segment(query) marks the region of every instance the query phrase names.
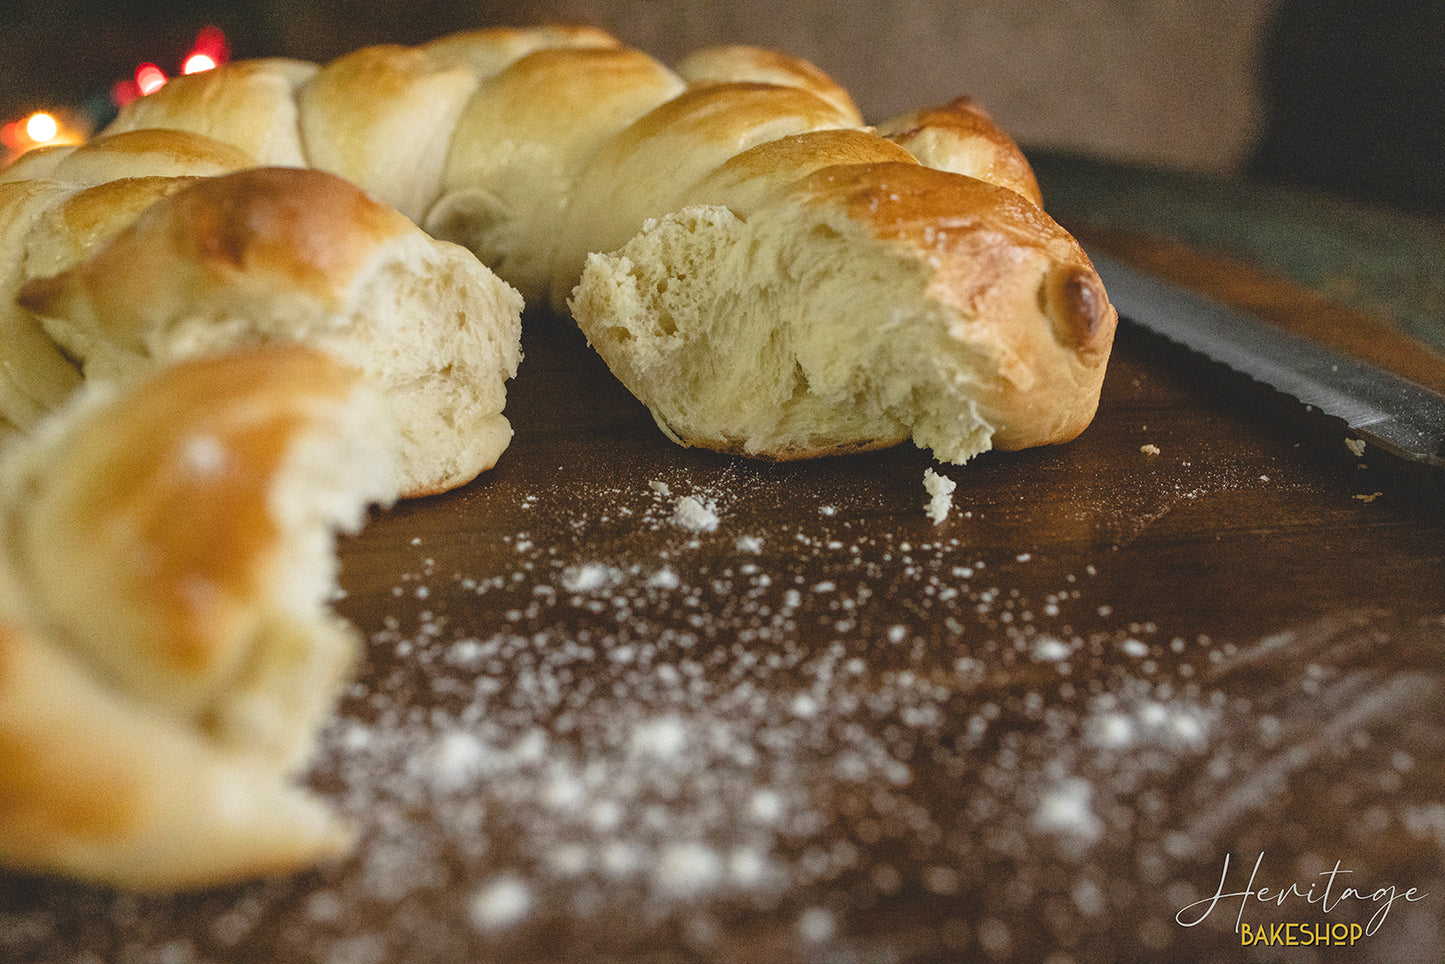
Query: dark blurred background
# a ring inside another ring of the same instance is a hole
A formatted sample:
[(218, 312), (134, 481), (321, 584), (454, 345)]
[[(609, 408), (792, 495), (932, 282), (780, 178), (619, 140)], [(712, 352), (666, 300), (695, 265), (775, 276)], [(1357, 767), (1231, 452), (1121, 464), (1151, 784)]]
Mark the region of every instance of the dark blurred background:
[(467, 0), (154, 0), (117, 5), (113, 0), (5, 0), (0, 10), (0, 122), (53, 106), (99, 108), (113, 82), (131, 76), (138, 63), (151, 60), (173, 74), (202, 26), (222, 27), (235, 57), (285, 55), (323, 60), (360, 45), (379, 42), (415, 43), (446, 32), (484, 25), (557, 21), (593, 23), (670, 62), (699, 45), (736, 40), (781, 48), (816, 61), (850, 89), (871, 120), (965, 93), (978, 97), (1029, 149), (1087, 154), (1134, 164), (1322, 188), (1370, 202), (1421, 212), (1445, 211), (1445, 2), (1434, 0), (1096, 0), (1043, 4), (998, 0), (941, 3), (934, 0), (739, 0), (730, 4), (675, 0)]

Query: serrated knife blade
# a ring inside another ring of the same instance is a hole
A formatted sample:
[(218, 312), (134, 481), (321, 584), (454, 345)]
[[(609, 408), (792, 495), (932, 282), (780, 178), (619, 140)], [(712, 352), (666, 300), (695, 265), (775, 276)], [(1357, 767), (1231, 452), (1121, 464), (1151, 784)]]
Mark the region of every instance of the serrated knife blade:
[(1144, 327), (1340, 419), (1365, 440), (1395, 454), (1445, 469), (1445, 397), (1369, 362), (1354, 357), (1152, 275), (1091, 248), (1087, 252), (1121, 318)]

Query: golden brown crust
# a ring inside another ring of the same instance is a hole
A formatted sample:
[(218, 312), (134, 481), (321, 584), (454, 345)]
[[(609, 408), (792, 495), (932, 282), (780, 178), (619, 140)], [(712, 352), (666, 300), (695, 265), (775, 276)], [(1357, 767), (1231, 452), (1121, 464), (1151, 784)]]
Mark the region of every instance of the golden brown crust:
[[(655, 152), (657, 139), (664, 139), (667, 150), (675, 150), (685, 144), (693, 144), (693, 151), (729, 151), (722, 159), (767, 140), (811, 130), (849, 127), (849, 118), (839, 109), (804, 89), (763, 83), (738, 82), (692, 87), (662, 105), (619, 134), (612, 152), (624, 156), (643, 151)], [(692, 164), (690, 157), (677, 160)]]
[(365, 186), (378, 200), (401, 211), (407, 217), (419, 221), (437, 196), (447, 151), (458, 117), (477, 86), (477, 77), (467, 66), (447, 64), (430, 56), (424, 48), (379, 45), (359, 49), (325, 64), (297, 93), (302, 144), (308, 164)]
[[(604, 140), (683, 89), (683, 81), (658, 60), (628, 47), (550, 47), (527, 54), (484, 82), (458, 119), (443, 178), (442, 193), (422, 223), (436, 236), (465, 245), (517, 287), (529, 301), (546, 299), (551, 284), (553, 245), (582, 168)], [(547, 105), (545, 112), (535, 109), (540, 101)]]
[[(826, 129), (779, 138), (734, 155), (705, 177), (688, 193), (687, 204), (724, 204), (741, 216), (800, 179), (822, 168), (847, 164), (892, 163), (918, 163), (904, 148), (866, 131), (849, 129)], [(783, 171), (789, 172), (785, 178), (778, 175)]]
[(57, 163), (47, 176), (64, 183), (79, 186), (92, 186), (123, 178), (185, 176), (212, 176), (257, 165), (256, 159), (241, 148), (192, 131), (141, 129), (99, 136), (77, 147)]
[(1093, 418), (1118, 317), (1085, 253), (1075, 240), (1039, 208), (1015, 192), (975, 179), (912, 164), (884, 164), (828, 167), (803, 180), (800, 190), (816, 204), (842, 204), (853, 222), (868, 225), (876, 237), (913, 247), (934, 269), (931, 293), (969, 322), (959, 336), (988, 344), (1001, 358), (993, 396), (982, 403), (996, 413), (994, 447), (1017, 448), (1072, 440)]
[(109, 627), (117, 658), (144, 667), (151, 686), (206, 693), (235, 674), (256, 633), (256, 603), (274, 584), (282, 532), (272, 504), (274, 486), (298, 440), (321, 429), (355, 392), (358, 376), (327, 355), (298, 345), (208, 357), (171, 368), (126, 394), (124, 403), (102, 408), (73, 430), (46, 470), (52, 480), (29, 517), (41, 542), (28, 547), (32, 557), (52, 552), (51, 545), (87, 545), (86, 556), (75, 561), (64, 590), (88, 601), (62, 629), (71, 638), (97, 638)]
[[(682, 80), (655, 58), (634, 49), (619, 47), (557, 47), (541, 49), (518, 59), (485, 81), (459, 121), (452, 148), (454, 155), (504, 150), (512, 137), (542, 152), (556, 152), (573, 171), (588, 158), (600, 140), (627, 126), (638, 117), (682, 91)], [(538, 101), (546, 103), (546, 111), (535, 110)], [(460, 172), (452, 171), (450, 180), (460, 177)], [(498, 138), (503, 144), (487, 143)]]
[(236, 146), (261, 164), (300, 165), (306, 163), (298, 133), (295, 91), (317, 71), (317, 65), (294, 59), (273, 58), (230, 62), (215, 69), (173, 78), (157, 91), (131, 102), (105, 130), (106, 134), (149, 128), (188, 130)]
[(677, 64), (677, 72), (692, 83), (726, 83), (747, 82), (775, 84), (803, 89), (829, 103), (855, 125), (862, 125), (863, 119), (851, 95), (820, 68), (808, 61), (776, 50), (745, 45), (727, 45), (701, 49), (690, 54)]
[[(49, 317), (68, 314), (67, 301), (82, 296), (91, 303), (90, 313), (118, 330), (134, 327), (142, 317), (172, 317), (207, 288), (237, 277), (262, 293), (280, 291), (338, 304), (379, 243), (414, 228), (401, 214), (375, 202), (343, 179), (306, 169), (258, 168), (198, 181), (150, 206), (129, 228), (91, 258), (65, 274), (32, 280), (21, 289), (16, 301), (28, 310)], [(175, 276), (183, 265), (190, 278)]]
[(975, 100), (964, 97), (943, 105), (912, 112), (879, 125), (878, 133), (909, 149), (924, 165), (963, 174), (1011, 189), (1042, 207), (1042, 198), (1035, 175), (1025, 156), (1014, 141)]
[(836, 198), (847, 206), (850, 217), (870, 226), (881, 237), (905, 239), (943, 256), (970, 231), (985, 229), (1002, 234), (1011, 244), (1041, 249), (1053, 257), (1082, 258), (1082, 252), (1070, 236), (1038, 207), (1012, 192), (1003, 195), (995, 185), (916, 164), (886, 163), (863, 165), (839, 165), (821, 170), (803, 179), (801, 189), (816, 196)]
[(803, 89), (758, 83), (725, 83), (693, 86), (648, 113), (607, 141), (582, 170), (575, 195), (564, 220), (554, 264), (552, 299), (554, 309), (563, 311), (588, 253), (614, 251), (640, 230), (645, 221), (678, 210), (694, 184), (733, 156), (765, 142), (803, 132), (850, 127), (849, 117), (834, 106)]
[(491, 27), (459, 32), (435, 39), (422, 46), (438, 62), (465, 65), (480, 78), (489, 77), (524, 56), (538, 50), (553, 48), (616, 48), (622, 45), (616, 37), (598, 28), (580, 25), (547, 25), (532, 27)]
[(25, 269), (30, 277), (47, 277), (74, 266), (109, 240), (132, 225), (139, 216), (158, 201), (196, 182), (196, 177), (129, 177), (102, 183), (75, 192), (49, 209), (31, 231), (26, 250)]

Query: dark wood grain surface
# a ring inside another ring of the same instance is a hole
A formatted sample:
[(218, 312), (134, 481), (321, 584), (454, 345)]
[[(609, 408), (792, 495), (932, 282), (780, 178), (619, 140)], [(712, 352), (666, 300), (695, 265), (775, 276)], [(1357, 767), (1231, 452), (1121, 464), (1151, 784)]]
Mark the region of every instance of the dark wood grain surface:
[[(563, 321), (528, 316), (525, 360), (508, 408), (518, 434), (499, 467), (466, 489), (378, 513), (361, 535), (342, 544), (342, 612), (365, 634), (368, 653), (307, 777), (362, 828), (356, 854), (316, 873), (180, 897), (129, 897), (61, 882), (0, 877), (0, 960), (62, 962), (606, 960), (837, 961), (972, 960), (1438, 960), (1445, 945), (1445, 722), (1445, 487), (1440, 474), (1350, 445), (1343, 425), (1128, 327), (1121, 329), (1097, 420), (1076, 442), (939, 469), (957, 483), (952, 514), (937, 526), (924, 514), (926, 454), (912, 449), (792, 465), (756, 463), (673, 446)], [(1277, 318), (1318, 314), (1319, 301), (1261, 273), (1245, 284), (1225, 261), (1188, 258), (1196, 285), (1267, 303)], [(1243, 947), (1241, 923), (1296, 942), (1343, 936), (1346, 946)]]

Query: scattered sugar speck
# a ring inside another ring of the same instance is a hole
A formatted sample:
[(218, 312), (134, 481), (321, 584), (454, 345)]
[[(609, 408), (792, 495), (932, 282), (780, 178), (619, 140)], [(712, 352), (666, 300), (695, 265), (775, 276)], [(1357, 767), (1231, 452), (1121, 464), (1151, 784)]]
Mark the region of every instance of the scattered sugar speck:
[(533, 902), (531, 891), (523, 880), (514, 875), (505, 875), (495, 879), (478, 891), (471, 904), (471, 919), (477, 927), (484, 930), (496, 930), (510, 927), (520, 922), (530, 913)]
[(1063, 641), (1053, 637), (1041, 636), (1034, 641), (1030, 651), (1034, 660), (1044, 662), (1058, 662), (1067, 658), (1070, 654), (1070, 646)]
[(621, 573), (609, 566), (594, 562), (568, 567), (562, 574), (562, 587), (569, 592), (589, 592), (603, 589), (621, 577)]
[(639, 726), (633, 731), (631, 742), (632, 748), (638, 752), (659, 757), (671, 757), (679, 753), (686, 745), (687, 733), (683, 722), (675, 717), (669, 716), (653, 720)]
[(1140, 640), (1132, 638), (1128, 638), (1120, 643), (1120, 648), (1126, 655), (1137, 658), (1142, 658), (1148, 656), (1149, 652), (1148, 646)]
[(1034, 815), (1034, 826), (1043, 831), (1075, 838), (1085, 842), (1092, 842), (1103, 835), (1103, 823), (1091, 808), (1093, 789), (1087, 780), (1075, 777), (1064, 780), (1044, 794)]
[(647, 585), (654, 588), (669, 589), (675, 589), (680, 586), (681, 580), (676, 571), (668, 567), (664, 566), (650, 575), (647, 580)]
[(735, 547), (740, 551), (756, 554), (762, 551), (764, 543), (763, 537), (752, 535), (739, 536), (735, 541)]
[(668, 893), (686, 895), (697, 894), (715, 885), (723, 875), (723, 862), (717, 851), (699, 842), (685, 841), (667, 844), (660, 852), (657, 864), (657, 880)]
[(715, 504), (707, 502), (696, 496), (681, 496), (675, 504), (672, 520), (674, 524), (682, 528), (699, 532), (710, 532), (718, 529), (719, 521)]
[(769, 788), (761, 788), (755, 792), (750, 801), (750, 813), (756, 820), (766, 823), (773, 823), (783, 815), (783, 803), (781, 795), (776, 791)]
[(1120, 749), (1130, 746), (1135, 740), (1135, 724), (1128, 714), (1120, 712), (1104, 712), (1091, 717), (1085, 724), (1085, 738), (1090, 745), (1107, 749)]
[(836, 931), (836, 921), (832, 912), (825, 908), (814, 907), (806, 910), (800, 915), (797, 926), (799, 936), (807, 943), (817, 944), (832, 940)]

